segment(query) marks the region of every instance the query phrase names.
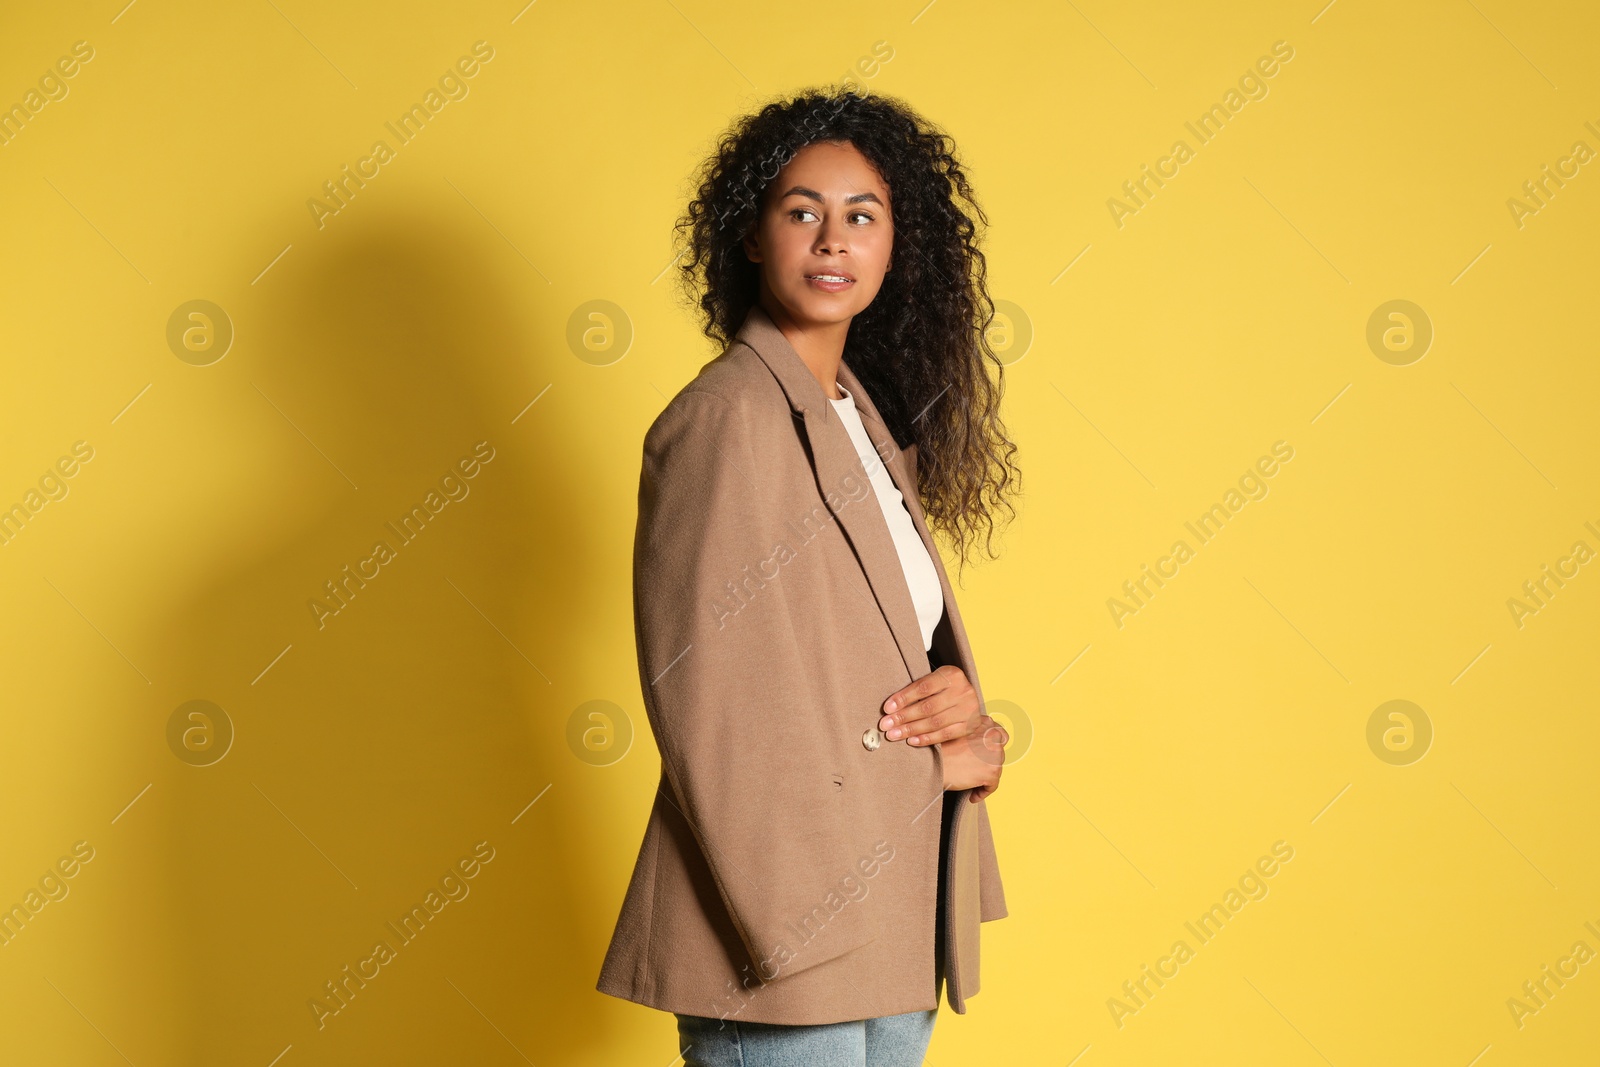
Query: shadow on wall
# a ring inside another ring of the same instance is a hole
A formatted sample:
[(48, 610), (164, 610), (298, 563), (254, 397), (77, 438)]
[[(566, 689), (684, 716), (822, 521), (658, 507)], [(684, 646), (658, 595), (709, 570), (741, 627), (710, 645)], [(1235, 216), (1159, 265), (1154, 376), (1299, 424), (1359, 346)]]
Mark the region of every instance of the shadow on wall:
[[(576, 764), (563, 745), (567, 711), (588, 697), (571, 666), (607, 609), (591, 592), (604, 566), (583, 500), (592, 483), (549, 396), (512, 423), (568, 353), (536, 349), (515, 309), (548, 297), (544, 281), (490, 268), (500, 255), (434, 220), (418, 219), (288, 260), (239, 313), (241, 342), (229, 358), (241, 412), (257, 390), (281, 436), (264, 447), (258, 426), (212, 446), (235, 450), (237, 479), (216, 506), (251, 517), (229, 560), (161, 625), (175, 672), (226, 709), (236, 733), (227, 756), (209, 767), (178, 767), (178, 802), (171, 806), (168, 904), (185, 1044), (171, 1062), (269, 1061), (291, 1043), (300, 1062), (457, 1060), (477, 1042), (501, 1043), (486, 1019), (541, 1063), (558, 1062), (595, 1004), (599, 956), (578, 938), (586, 909), (621, 892), (593, 877), (582, 810), (559, 785), (529, 808), (546, 785), (574, 781)], [(436, 908), (409, 941), (396, 931), (432, 891)], [(433, 492), (444, 502), (425, 524), (402, 521)], [(317, 597), (330, 609), (319, 621), (307, 603)]]

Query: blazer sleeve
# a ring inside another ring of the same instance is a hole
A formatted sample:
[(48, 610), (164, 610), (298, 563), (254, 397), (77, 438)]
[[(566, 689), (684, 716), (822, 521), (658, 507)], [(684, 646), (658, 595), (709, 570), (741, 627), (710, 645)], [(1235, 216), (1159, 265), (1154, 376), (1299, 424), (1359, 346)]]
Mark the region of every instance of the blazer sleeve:
[(848, 833), (834, 795), (824, 738), (806, 726), (820, 719), (804, 702), (803, 680), (810, 667), (801, 655), (790, 617), (781, 582), (769, 582), (740, 610), (735, 594), (747, 571), (771, 559), (784, 527), (777, 505), (763, 505), (761, 461), (745, 416), (736, 402), (708, 392), (687, 389), (674, 398), (645, 435), (634, 557), (635, 628), (644, 702), (675, 804), (692, 829), (726, 910), (763, 980), (796, 973), (838, 957), (873, 939), (877, 931), (864, 902), (847, 901), (838, 891), (842, 880), (854, 877), (861, 847)]

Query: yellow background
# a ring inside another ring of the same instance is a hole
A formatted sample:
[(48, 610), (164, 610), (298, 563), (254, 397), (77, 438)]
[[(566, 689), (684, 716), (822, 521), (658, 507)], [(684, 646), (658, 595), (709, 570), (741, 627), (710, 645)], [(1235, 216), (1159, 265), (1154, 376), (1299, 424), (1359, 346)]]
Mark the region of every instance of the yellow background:
[[(0, 904), (9, 908), (82, 839), (95, 855), (0, 953), (0, 1026), (7, 1062), (85, 1064), (669, 1064), (672, 1018), (593, 991), (659, 773), (636, 678), (628, 580), (640, 441), (655, 412), (714, 354), (671, 290), (671, 233), (692, 169), (730, 118), (795, 87), (839, 81), (882, 40), (893, 52), (863, 83), (906, 99), (955, 136), (989, 216), (992, 289), (1032, 328), (1032, 346), (1008, 368), (1005, 415), (1027, 475), (1022, 519), (958, 592), (988, 698), (1033, 733), (990, 805), (1011, 915), (984, 928), (982, 989), (964, 1018), (942, 1010), (929, 1063), (1558, 1065), (1594, 1062), (1600, 962), (1591, 961), (1519, 1028), (1506, 1002), (1600, 927), (1595, 699), (1600, 573), (1592, 562), (1519, 628), (1506, 603), (1581, 540), (1600, 550), (1594, 302), (1600, 164), (1592, 162), (1519, 228), (1506, 202), (1600, 125), (1596, 13), (1586, 4), (988, 4), (768, 6), (705, 2), (328, 5), (286, 0), (215, 3), (12, 4), (0, 33), (0, 104), (18, 101), (80, 39), (95, 55), (0, 153), (5, 360), (0, 505), (18, 503), (79, 439), (95, 454), (0, 552), (6, 687)], [(457, 900), (320, 1031), (308, 1004), (480, 840), (496, 851)], [(480, 440), (496, 455), (420, 536), (320, 630), (307, 605)], [(481, 39), (494, 58), (322, 228), (306, 206)], [(195, 298), (221, 306), (236, 334), (224, 358), (196, 367), (168, 348), (168, 317)], [(221, 761), (194, 767), (167, 743), (173, 711), (196, 698), (220, 705), (237, 734)], [(1420, 306), (1435, 331), (1425, 356), (1392, 366), (1366, 344), (1368, 317), (1396, 298)], [(1368, 719), (1388, 700), (1413, 701), (1434, 734), (1423, 758), (1397, 766), (1367, 743)], [(1184, 130), (1280, 39), (1295, 53), (1209, 145)], [(1209, 545), (1184, 530), (1281, 439), (1295, 454)], [(1184, 930), (1281, 839), (1295, 854), (1208, 945)], [(597, 766), (568, 742), (573, 715), (592, 699), (615, 703), (636, 733), (622, 758)], [(632, 325), (628, 351), (581, 358), (567, 343), (568, 319), (589, 300), (612, 301)], [(1198, 551), (1137, 615), (1116, 626), (1106, 603), (1183, 537)], [(1196, 155), (1120, 229), (1106, 203), (1182, 137)], [(1182, 938), (1196, 955), (1119, 1027), (1107, 1003)]]

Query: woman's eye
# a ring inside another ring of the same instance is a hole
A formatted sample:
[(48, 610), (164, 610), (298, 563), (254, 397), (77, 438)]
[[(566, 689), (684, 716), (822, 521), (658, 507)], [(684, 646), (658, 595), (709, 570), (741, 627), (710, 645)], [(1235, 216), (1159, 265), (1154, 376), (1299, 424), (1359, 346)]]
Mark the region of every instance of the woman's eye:
[[(789, 216), (797, 221), (807, 221), (799, 216), (810, 216), (815, 217), (815, 213), (810, 209), (801, 207), (790, 210)], [(852, 219), (863, 219), (869, 222), (874, 221), (874, 217), (869, 213), (862, 211), (851, 212), (848, 217)]]

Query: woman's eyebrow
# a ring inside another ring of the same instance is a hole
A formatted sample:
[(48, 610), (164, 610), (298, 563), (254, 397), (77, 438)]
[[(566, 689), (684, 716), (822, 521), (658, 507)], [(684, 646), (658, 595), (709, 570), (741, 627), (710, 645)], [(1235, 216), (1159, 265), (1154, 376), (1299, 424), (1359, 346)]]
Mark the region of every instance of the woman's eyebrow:
[[(825, 203), (824, 195), (808, 187), (797, 185), (785, 191), (779, 199), (794, 195), (800, 195), (808, 197), (820, 203)], [(846, 205), (863, 202), (872, 202), (884, 206), (882, 200), (875, 194), (868, 191), (850, 195), (843, 200)]]

